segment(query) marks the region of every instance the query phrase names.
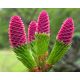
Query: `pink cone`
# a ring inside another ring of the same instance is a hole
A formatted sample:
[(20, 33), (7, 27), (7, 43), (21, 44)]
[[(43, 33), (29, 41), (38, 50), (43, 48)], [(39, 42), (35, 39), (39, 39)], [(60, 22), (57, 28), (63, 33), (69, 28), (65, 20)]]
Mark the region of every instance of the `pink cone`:
[(17, 47), (23, 45), (27, 42), (25, 30), (24, 25), (20, 17), (18, 16), (12, 16), (10, 21), (9, 28), (9, 40), (12, 47)]
[(44, 10), (40, 13), (40, 14), (38, 18), (38, 25), (37, 32), (40, 33), (46, 33), (46, 34), (50, 33), (50, 25), (48, 13)]
[(34, 40), (35, 38), (35, 33), (37, 26), (37, 25), (36, 21), (31, 21), (31, 22), (28, 29), (28, 42), (30, 42)]
[(67, 18), (63, 23), (61, 28), (59, 32), (58, 31), (57, 40), (58, 40), (65, 43), (66, 44), (70, 44), (72, 40), (74, 29), (74, 23), (72, 18)]

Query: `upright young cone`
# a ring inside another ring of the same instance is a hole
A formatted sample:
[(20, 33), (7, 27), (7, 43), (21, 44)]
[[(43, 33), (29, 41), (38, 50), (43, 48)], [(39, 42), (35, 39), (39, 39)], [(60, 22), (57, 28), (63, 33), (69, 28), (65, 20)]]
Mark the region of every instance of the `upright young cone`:
[(9, 39), (10, 43), (13, 48), (13, 49), (16, 54), (18, 59), (27, 67), (31, 70), (32, 69), (36, 67), (37, 67), (37, 65), (32, 55), (29, 50), (28, 45), (27, 43), (26, 45), (27, 42), (25, 30), (24, 25), (20, 17), (18, 16), (12, 16), (10, 21), (9, 28)]
[(34, 57), (36, 62), (38, 63), (38, 60), (35, 53), (35, 34), (37, 26), (37, 22), (35, 21), (31, 21), (28, 28), (28, 42), (30, 50), (30, 53), (31, 51)]
[(51, 52), (47, 60), (47, 64), (51, 65), (54, 64), (60, 60), (66, 52), (70, 46), (70, 45), (72, 41), (73, 34), (74, 30), (74, 23), (72, 19), (73, 18), (67, 18), (63, 23), (60, 30), (59, 30), (58, 34), (56, 38), (56, 44), (55, 42), (54, 47)]
[(44, 33), (49, 34), (50, 32), (50, 23), (48, 14), (44, 9), (40, 14), (38, 18), (38, 23), (37, 32), (40, 33)]
[(39, 14), (38, 21), (37, 20), (38, 24), (36, 35), (36, 40), (37, 44), (36, 42), (37, 48), (37, 53), (38, 55), (42, 55), (46, 53), (48, 50), (49, 39), (50, 35), (49, 37), (50, 33), (50, 25), (48, 13), (44, 10)]
[(9, 26), (9, 40), (12, 47), (17, 47), (23, 45), (27, 43), (26, 35), (24, 25), (20, 17), (18, 16), (15, 16), (11, 17), (11, 18)]
[(35, 40), (36, 44), (35, 45), (36, 50), (35, 50), (38, 57), (40, 67), (41, 66), (43, 66), (45, 60), (48, 55), (48, 48), (50, 36), (50, 25), (48, 13), (44, 10), (39, 14), (39, 16), (37, 22), (38, 24), (36, 33), (35, 37), (36, 35)]
[(28, 42), (32, 42), (35, 38), (35, 34), (37, 26), (37, 25), (36, 21), (31, 21), (31, 22), (28, 29)]
[(64, 43), (65, 44), (70, 44), (72, 40), (74, 29), (74, 24), (72, 18), (67, 18), (63, 23), (61, 28), (59, 32), (58, 31), (57, 40)]

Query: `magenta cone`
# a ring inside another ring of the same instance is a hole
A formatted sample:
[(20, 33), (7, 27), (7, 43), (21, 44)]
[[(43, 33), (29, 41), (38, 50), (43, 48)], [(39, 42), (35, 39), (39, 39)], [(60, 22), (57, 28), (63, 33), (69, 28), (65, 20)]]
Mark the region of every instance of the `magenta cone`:
[(63, 23), (59, 32), (58, 31), (57, 40), (58, 40), (65, 43), (66, 44), (70, 44), (72, 40), (74, 29), (74, 23), (72, 18), (67, 18)]
[(50, 33), (50, 25), (48, 13), (44, 10), (40, 13), (40, 14), (38, 18), (38, 25), (37, 32), (40, 33), (46, 33), (46, 34)]
[(12, 47), (17, 47), (23, 45), (27, 42), (25, 30), (24, 25), (20, 17), (18, 16), (12, 16), (10, 21), (9, 28), (9, 40)]
[(31, 21), (31, 22), (28, 29), (28, 42), (30, 42), (34, 40), (35, 38), (35, 34), (37, 26), (37, 25), (36, 21)]

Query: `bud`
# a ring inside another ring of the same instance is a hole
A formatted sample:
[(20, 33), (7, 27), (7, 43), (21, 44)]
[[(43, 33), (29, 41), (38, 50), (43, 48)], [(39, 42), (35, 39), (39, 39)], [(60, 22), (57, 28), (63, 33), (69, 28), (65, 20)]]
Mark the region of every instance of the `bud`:
[(26, 44), (27, 41), (26, 36), (24, 25), (20, 17), (18, 16), (12, 16), (10, 21), (9, 28), (9, 40), (12, 47), (16, 47)]
[(38, 25), (37, 32), (40, 33), (44, 33), (49, 34), (50, 32), (50, 25), (48, 13), (44, 10), (43, 10), (40, 14), (38, 18)]
[(72, 40), (74, 29), (74, 23), (72, 19), (73, 18), (67, 18), (63, 23), (61, 28), (60, 31), (59, 31), (57, 36), (57, 40), (62, 42), (66, 44), (70, 44)]
[(32, 42), (35, 38), (35, 33), (37, 26), (37, 25), (36, 21), (31, 21), (31, 22), (28, 29), (28, 42)]

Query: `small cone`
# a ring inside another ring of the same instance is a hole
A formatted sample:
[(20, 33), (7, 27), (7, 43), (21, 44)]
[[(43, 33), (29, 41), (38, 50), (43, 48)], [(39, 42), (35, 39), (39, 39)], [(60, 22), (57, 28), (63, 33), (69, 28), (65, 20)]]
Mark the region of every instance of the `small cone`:
[(24, 25), (20, 17), (18, 16), (12, 16), (10, 21), (9, 28), (9, 33), (8, 31), (9, 35), (9, 40), (12, 47), (17, 47), (23, 45), (27, 43), (26, 35)]
[(37, 26), (37, 25), (36, 21), (31, 21), (31, 22), (28, 29), (28, 42), (32, 42), (35, 38), (35, 34)]
[(44, 33), (49, 34), (50, 32), (50, 23), (48, 14), (44, 9), (40, 14), (38, 18), (38, 23), (37, 32), (40, 33)]
[(70, 47), (70, 44), (72, 41), (74, 29), (74, 23), (72, 19), (73, 18), (67, 18), (63, 23), (60, 30), (59, 30), (58, 34), (56, 38), (56, 41), (52, 50), (46, 62), (48, 63), (46, 64), (52, 65), (58, 62), (64, 55)]
[(58, 40), (66, 44), (70, 44), (72, 40), (74, 29), (74, 23), (72, 19), (73, 18), (67, 18), (63, 23), (59, 32), (58, 31), (57, 40)]

